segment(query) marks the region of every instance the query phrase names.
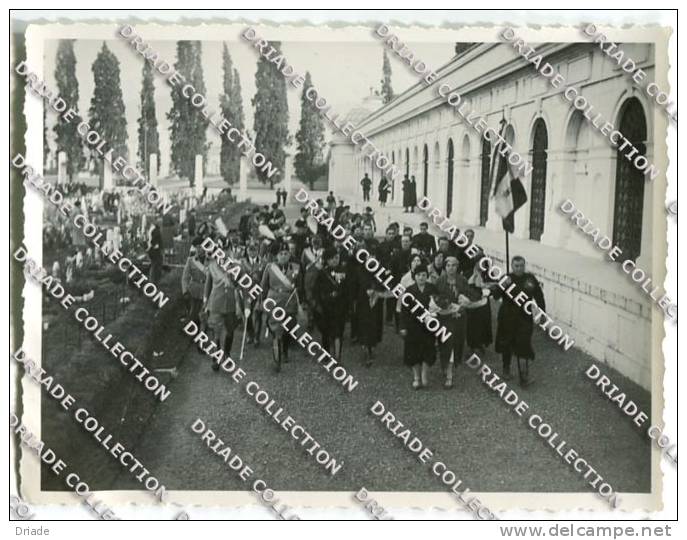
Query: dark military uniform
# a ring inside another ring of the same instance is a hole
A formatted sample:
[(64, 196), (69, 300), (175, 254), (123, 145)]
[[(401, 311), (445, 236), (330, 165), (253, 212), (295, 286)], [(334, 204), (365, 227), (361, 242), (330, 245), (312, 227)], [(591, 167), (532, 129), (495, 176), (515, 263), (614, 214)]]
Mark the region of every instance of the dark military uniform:
[[(260, 301), (249, 296), (247, 308), (251, 309), (247, 325), (248, 340), (258, 346), (260, 341), (260, 335), (262, 328), (262, 313)], [(258, 255), (254, 257), (247, 253), (241, 260), (241, 264), (245, 273), (249, 275), (254, 283), (259, 283), (264, 271), (266, 260)]]
[[(208, 265), (204, 289), (205, 306), (209, 313), (208, 324), (213, 329), (215, 338), (220, 346), (226, 354), (230, 354), (233, 341), (233, 335), (242, 313), (241, 298), (234, 282), (219, 265), (216, 261), (211, 260)], [(219, 366), (219, 363), (212, 366)]]
[[(284, 267), (281, 267), (275, 262), (268, 264), (264, 270), (261, 285), (266, 294), (266, 298), (270, 298), (274, 300), (276, 305), (271, 308), (279, 306), (285, 309), (286, 313), (295, 317), (298, 311), (298, 290), (302, 288), (302, 278), (299, 264), (288, 262)], [(268, 326), (273, 335), (280, 337), (284, 334), (284, 330), (279, 323), (273, 317), (268, 317)]]

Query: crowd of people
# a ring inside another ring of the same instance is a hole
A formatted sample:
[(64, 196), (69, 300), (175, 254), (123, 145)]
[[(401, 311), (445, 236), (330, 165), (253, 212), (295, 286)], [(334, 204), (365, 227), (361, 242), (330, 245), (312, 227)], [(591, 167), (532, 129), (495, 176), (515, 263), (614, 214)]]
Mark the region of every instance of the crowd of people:
[[(401, 184), (402, 194), (402, 205), (404, 213), (413, 213), (417, 203), (417, 184), (415, 176), (405, 175)], [(381, 176), (377, 187), (378, 195), (378, 201), (381, 207), (385, 207), (389, 196), (393, 188), (392, 183), (385, 176)], [(366, 172), (360, 182), (362, 188), (363, 198), (363, 202), (369, 202), (373, 183)]]
[[(418, 231), (390, 222), (382, 238), (378, 237), (372, 208), (358, 214), (342, 201), (327, 200), (316, 201), (355, 239), (358, 248), (364, 248), (390, 270), (396, 283), (400, 283), (450, 331), (449, 340), (439, 341), (400, 299), (393, 297), (369, 271), (303, 207), (293, 224), (289, 224), (279, 204), (248, 207), (240, 218), (238, 229), (226, 229), (222, 223), (203, 222), (198, 228), (193, 223), (192, 246), (182, 274), (182, 290), (187, 303), (186, 317), (195, 320), (214, 336), (218, 347), (230, 354), (234, 343), (234, 335), (243, 329), (241, 356), (246, 345), (259, 347), (263, 339), (270, 338), (274, 367), (278, 371), (288, 362), (292, 339), (275, 319), (263, 311), (262, 300), (268, 298), (310, 331), (317, 330), (321, 337), (320, 343), (339, 363), (348, 362), (360, 355), (365, 366), (372, 365), (385, 330), (403, 339), (403, 363), (413, 371), (412, 386), (417, 389), (428, 387), (431, 367), (439, 362), (445, 388), (453, 387), (454, 366), (463, 360), (466, 349), (481, 354), (493, 344), (502, 357), (504, 380), (512, 379), (511, 358), (516, 357), (520, 383), (525, 386), (531, 383), (530, 364), (534, 357), (531, 341), (534, 321), (504, 291), (506, 285), (521, 290), (545, 310), (542, 288), (534, 275), (526, 272), (524, 258), (516, 256), (512, 260), (512, 271), (499, 287), (477, 263), (481, 257), (470, 257), (447, 237), (434, 237), (427, 223), (421, 223)], [(244, 272), (262, 286), (264, 298), (256, 300), (246, 299), (240, 289), (215, 260), (206, 257), (202, 244), (208, 237), (234, 260), (240, 261)], [(500, 300), (496, 338), (492, 334), (492, 302)], [(351, 345), (360, 350), (358, 354), (344, 347), (347, 328)], [(474, 232), (468, 229), (465, 233), (473, 243)]]
[[(161, 219), (151, 207), (133, 190), (124, 188), (110, 191), (86, 186), (82, 183), (70, 183), (59, 187), (66, 201), (70, 202), (74, 209), (72, 215), (66, 216), (51, 207), (46, 207), (43, 223), (43, 242), (45, 263), (52, 276), (69, 285), (77, 282), (80, 277), (90, 270), (99, 270), (105, 267), (102, 251), (94, 247), (75, 223), (75, 214), (83, 214), (89, 222), (100, 228), (105, 235), (104, 246), (107, 251), (118, 250), (131, 254), (145, 266), (150, 263), (151, 280), (157, 282), (162, 275), (163, 258), (162, 231), (163, 219), (175, 225), (180, 223), (179, 215), (175, 212)], [(169, 197), (176, 212), (190, 214), (185, 208), (191, 205), (188, 196), (179, 193)], [(199, 201), (193, 200), (193, 206)], [(175, 227), (174, 234), (179, 232)]]

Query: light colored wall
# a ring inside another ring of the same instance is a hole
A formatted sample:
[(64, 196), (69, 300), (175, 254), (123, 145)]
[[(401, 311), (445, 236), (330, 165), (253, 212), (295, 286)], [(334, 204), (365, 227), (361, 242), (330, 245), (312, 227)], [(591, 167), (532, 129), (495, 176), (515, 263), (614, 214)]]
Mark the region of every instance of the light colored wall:
[[(604, 272), (581, 276), (575, 266), (551, 271), (546, 258), (538, 254), (537, 246), (556, 249), (568, 255), (582, 256), (580, 265), (597, 262), (609, 270), (601, 252), (564, 220), (556, 209), (565, 198), (570, 198), (605, 234), (612, 238), (615, 189), (616, 150), (579, 115), (567, 100), (505, 46), (483, 44), (443, 68), (433, 86), (417, 85), (371, 116), (358, 127), (388, 155), (395, 151), (397, 166), (404, 172), (405, 149), (410, 148), (411, 170), (418, 182), (418, 194), (422, 193), (422, 147), (427, 144), (429, 151), (429, 196), (438, 207), (446, 209), (447, 151), (449, 138), (454, 144), (453, 222), (474, 227), (480, 237), (479, 218), (481, 182), (480, 135), (462, 120), (437, 94), (437, 87), (445, 81), (469, 100), (470, 108), (482, 114), (495, 130), (503, 116), (515, 130), (514, 148), (530, 162), (534, 123), (539, 117), (545, 121), (548, 137), (545, 226), (541, 242), (529, 241), (530, 201), (516, 214), (514, 238), (531, 247), (532, 266), (545, 282), (552, 317), (566, 325), (579, 347), (648, 388), (649, 378), (650, 313), (648, 304), (634, 287), (618, 287), (610, 281), (627, 279), (624, 274), (614, 276)], [(618, 126), (620, 108), (629, 97), (637, 97), (643, 105), (648, 129), (647, 157), (652, 163), (654, 134), (653, 109), (639, 90), (633, 89), (630, 79), (599, 51), (588, 44), (548, 44), (541, 47), (552, 54), (547, 58), (569, 83), (573, 83), (604, 118)], [(352, 167), (358, 180), (366, 169), (376, 183), (380, 174), (349, 145), (349, 151), (336, 147), (336, 165), (329, 170), (338, 191), (358, 195), (357, 190), (345, 191), (345, 181)], [(649, 270), (651, 266), (652, 189), (645, 189), (641, 255), (637, 265)], [(654, 79), (653, 50), (649, 44), (623, 44), (623, 48), (647, 74), (647, 79)], [(501, 221), (490, 203), (486, 231), (501, 232)], [(400, 206), (402, 194), (398, 184), (391, 205)], [(522, 178), (527, 194), (531, 194), (531, 176)]]

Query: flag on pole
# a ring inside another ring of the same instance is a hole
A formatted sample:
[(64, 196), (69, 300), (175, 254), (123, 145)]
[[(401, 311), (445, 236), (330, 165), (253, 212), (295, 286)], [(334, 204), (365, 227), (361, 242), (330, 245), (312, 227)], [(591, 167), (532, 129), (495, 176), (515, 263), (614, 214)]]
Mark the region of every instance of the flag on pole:
[[(501, 138), (496, 145), (492, 156), (491, 171), (492, 185), (494, 186), (492, 195), (496, 212), (501, 217), (504, 230), (510, 233), (514, 232), (514, 216), (516, 211), (526, 203), (527, 197), (524, 187), (520, 179), (519, 174), (508, 161), (509, 152), (503, 152), (503, 139)], [(504, 121), (501, 132), (503, 134)]]

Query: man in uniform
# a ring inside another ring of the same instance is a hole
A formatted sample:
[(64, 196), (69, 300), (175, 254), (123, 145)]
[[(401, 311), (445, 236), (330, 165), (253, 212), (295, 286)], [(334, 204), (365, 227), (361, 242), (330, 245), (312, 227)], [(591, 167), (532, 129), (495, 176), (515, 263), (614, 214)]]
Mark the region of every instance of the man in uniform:
[(530, 362), (535, 356), (532, 346), (533, 318), (521, 307), (512, 300), (517, 297), (520, 292), (524, 292), (528, 298), (534, 300), (539, 308), (545, 311), (545, 302), (542, 289), (537, 279), (532, 273), (526, 272), (526, 260), (520, 256), (514, 256), (511, 262), (512, 273), (508, 274), (508, 280), (501, 286), (506, 290), (514, 283), (514, 288), (509, 295), (504, 294), (500, 287), (493, 288), (494, 296), (503, 298), (498, 314), (498, 324), (495, 345), (495, 351), (502, 354), (503, 370), (503, 378), (507, 380), (511, 379), (511, 359), (514, 354), (517, 359), (520, 384), (524, 387), (535, 381), (529, 374)]
[(403, 276), (410, 268), (410, 261), (412, 257), (412, 242), (411, 237), (407, 235), (403, 235), (401, 238), (401, 244), (400, 248), (395, 255), (392, 265), (393, 269), (393, 274), (399, 281)]
[(424, 222), (420, 224), (420, 232), (415, 235), (412, 239), (412, 245), (418, 249), (428, 261), (432, 261), (436, 250), (436, 242), (434, 236), (428, 232), (428, 223)]
[(362, 244), (367, 251), (373, 256), (376, 256), (380, 243), (374, 236), (374, 231), (372, 225), (368, 223), (363, 224), (362, 240)]
[[(235, 330), (243, 314), (242, 298), (233, 280), (220, 266), (216, 260), (211, 259), (208, 266), (203, 299), (204, 309), (209, 313), (208, 324), (212, 329), (218, 346), (226, 354), (230, 354)], [(222, 248), (226, 251), (229, 247), (227, 240), (222, 243)], [(213, 363), (213, 369), (219, 370), (219, 363)]]
[[(259, 257), (259, 247), (256, 240), (250, 240), (247, 246), (245, 255), (241, 260), (244, 272), (250, 276), (254, 283), (259, 283), (263, 273), (266, 262), (263, 257)], [(259, 299), (253, 299), (249, 296), (247, 308), (250, 312), (247, 325), (247, 341), (249, 344), (253, 343), (256, 348), (260, 346), (260, 335), (262, 328), (262, 311), (260, 307)]]
[(372, 182), (367, 173), (365, 173), (364, 177), (360, 182), (363, 192), (363, 201), (365, 202), (370, 201), (370, 193), (372, 185)]
[(203, 303), (204, 287), (206, 279), (206, 275), (205, 252), (196, 245), (190, 248), (188, 257), (183, 269), (181, 282), (182, 294), (186, 304), (186, 319), (198, 322), (201, 308)]
[[(278, 306), (284, 309), (285, 313), (295, 318), (297, 316), (299, 303), (302, 296), (302, 277), (299, 264), (289, 264), (290, 254), (288, 245), (281, 240), (276, 240), (271, 247), (272, 252), (276, 260), (265, 267), (261, 282), (262, 289), (265, 293), (267, 298), (272, 299), (274, 307)], [(275, 370), (279, 373), (283, 361), (288, 363), (288, 352), (289, 338), (280, 322), (268, 314), (266, 318), (268, 326), (272, 335), (272, 351)]]

